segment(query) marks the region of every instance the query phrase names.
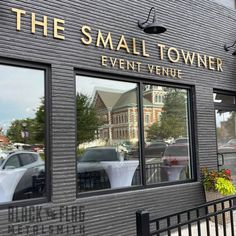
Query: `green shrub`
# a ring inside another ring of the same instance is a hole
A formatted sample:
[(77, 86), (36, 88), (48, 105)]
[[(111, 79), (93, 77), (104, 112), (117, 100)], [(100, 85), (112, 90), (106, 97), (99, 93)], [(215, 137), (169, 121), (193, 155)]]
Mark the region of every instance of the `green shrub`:
[(233, 184), (230, 171), (229, 169), (224, 169), (217, 171), (218, 170), (213, 170), (209, 171), (207, 168), (203, 168), (201, 171), (202, 175), (202, 181), (206, 191), (212, 191), (221, 193), (223, 195), (228, 195), (235, 194), (236, 192), (235, 186)]
[(217, 178), (215, 186), (216, 190), (223, 195), (231, 195), (236, 193), (235, 187), (234, 186), (232, 182), (226, 179), (222, 178)]

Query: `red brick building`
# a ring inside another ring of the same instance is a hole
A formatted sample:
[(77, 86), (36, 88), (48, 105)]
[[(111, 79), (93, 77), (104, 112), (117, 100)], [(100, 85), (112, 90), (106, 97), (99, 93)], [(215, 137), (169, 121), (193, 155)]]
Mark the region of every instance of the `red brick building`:
[[(111, 144), (125, 141), (138, 142), (138, 117), (137, 105), (136, 88), (125, 92), (119, 92), (96, 90), (93, 100), (93, 103), (100, 117), (105, 123), (100, 127), (99, 132), (99, 137), (104, 140)], [(145, 86), (143, 93), (143, 98), (144, 112), (143, 116), (145, 125), (145, 136), (147, 135), (146, 132), (149, 126), (156, 122), (160, 122), (160, 118), (162, 110), (163, 104), (163, 100), (165, 92), (163, 91), (162, 87), (156, 86)]]
[(6, 145), (9, 144), (9, 141), (7, 137), (2, 134), (0, 134), (0, 144)]

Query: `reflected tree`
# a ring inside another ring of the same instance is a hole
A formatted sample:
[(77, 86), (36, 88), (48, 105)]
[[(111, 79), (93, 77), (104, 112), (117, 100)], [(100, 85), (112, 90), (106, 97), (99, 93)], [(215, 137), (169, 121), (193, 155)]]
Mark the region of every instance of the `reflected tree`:
[(177, 138), (181, 136), (187, 136), (187, 96), (186, 92), (180, 89), (170, 88), (165, 88), (164, 106), (163, 107), (161, 116), (160, 123), (155, 122), (155, 123), (150, 126), (147, 131), (147, 138), (151, 140), (156, 139), (160, 139)]
[(36, 115), (34, 121), (34, 135), (35, 143), (44, 143), (45, 139), (45, 114), (44, 101), (42, 98), (41, 104), (38, 108), (36, 112)]
[(78, 93), (76, 97), (77, 121), (77, 145), (94, 140), (95, 138), (95, 134), (99, 127), (102, 123), (100, 120), (96, 110), (92, 104), (90, 98), (84, 94)]
[[(34, 142), (35, 144), (33, 135), (34, 129), (34, 119), (29, 119), (29, 118), (27, 119), (17, 120), (13, 121), (7, 131), (7, 136), (10, 141), (14, 143), (16, 142), (23, 143), (24, 143), (26, 140), (28, 144), (33, 144)], [(24, 122), (26, 125), (26, 131), (28, 132), (29, 136), (26, 138), (25, 139), (23, 135), (22, 137), (22, 133), (24, 129), (22, 125)]]
[[(82, 94), (77, 94), (76, 98), (77, 120), (77, 143), (78, 145), (84, 142), (92, 141), (95, 138), (95, 134), (99, 127), (102, 123), (99, 118), (95, 108), (92, 106), (90, 98)], [(29, 133), (29, 137), (27, 139), (28, 144), (36, 144), (44, 143), (45, 131), (45, 116), (44, 101), (42, 98), (41, 104), (36, 111), (35, 118), (31, 119), (30, 118), (13, 121), (7, 131), (7, 137), (13, 142), (24, 142), (24, 139), (21, 134), (22, 130), (22, 123), (26, 122), (26, 128)]]
[[(218, 139), (219, 137), (221, 135), (223, 136), (221, 137), (226, 139), (235, 138), (236, 136), (236, 113), (234, 112), (229, 112), (231, 113), (229, 118), (226, 121), (222, 122), (221, 123), (221, 127), (220, 132), (219, 132), (217, 133), (219, 136), (218, 135)], [(219, 135), (219, 133), (220, 133), (220, 135)]]
[[(37, 109), (35, 114), (35, 118), (20, 119), (13, 121), (7, 131), (7, 136), (11, 142), (15, 143), (16, 142), (22, 143), (26, 141), (27, 141), (28, 144), (42, 144), (44, 143), (44, 139), (45, 131), (44, 133), (45, 122), (44, 101), (45, 100), (41, 99), (41, 103), (39, 107)], [(26, 140), (22, 135), (22, 132), (24, 129), (22, 126), (23, 123), (25, 123), (25, 130), (27, 131), (29, 135), (28, 136)]]

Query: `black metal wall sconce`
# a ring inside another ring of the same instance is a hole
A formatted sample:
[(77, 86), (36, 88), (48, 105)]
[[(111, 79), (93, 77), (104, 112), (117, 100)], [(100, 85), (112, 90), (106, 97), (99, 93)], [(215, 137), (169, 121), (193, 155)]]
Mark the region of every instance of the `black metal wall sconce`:
[[(167, 29), (159, 24), (156, 17), (156, 11), (155, 7), (152, 7), (149, 12), (149, 14), (147, 20), (143, 22), (139, 20), (138, 23), (139, 28), (143, 29), (145, 33), (153, 34), (157, 34), (164, 33)], [(154, 14), (153, 21), (152, 23), (148, 23), (151, 13), (154, 9)]]
[[(236, 45), (236, 40), (232, 45), (228, 46), (226, 44), (224, 45), (224, 49), (225, 51), (229, 51), (230, 48)], [(236, 50), (234, 50), (232, 54), (234, 57), (236, 54)]]

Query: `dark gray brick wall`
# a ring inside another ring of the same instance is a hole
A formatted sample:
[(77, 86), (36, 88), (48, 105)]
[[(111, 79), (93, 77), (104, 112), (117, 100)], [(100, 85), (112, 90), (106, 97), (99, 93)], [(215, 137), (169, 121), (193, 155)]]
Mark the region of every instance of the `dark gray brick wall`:
[[(0, 57), (50, 64), (51, 68), (51, 120), (50, 124), (51, 146), (52, 203), (43, 204), (44, 209), (49, 206), (56, 210), (61, 205), (84, 205), (86, 210), (86, 236), (130, 236), (135, 235), (135, 210), (145, 208), (149, 210), (153, 216), (159, 216), (196, 205), (203, 202), (203, 194), (200, 182), (179, 185), (109, 194), (100, 196), (76, 199), (75, 158), (75, 110), (74, 91), (75, 87), (74, 74), (74, 69), (85, 69), (100, 72), (109, 72), (121, 75), (122, 77), (135, 76), (137, 80), (146, 79), (146, 81), (165, 81), (191, 85), (195, 87), (196, 113), (197, 120), (195, 126), (197, 131), (196, 136), (197, 163), (204, 166), (216, 167), (216, 143), (214, 117), (214, 108), (212, 98), (213, 89), (222, 89), (232, 91), (236, 91), (235, 69), (236, 59), (223, 50), (224, 43), (232, 43), (236, 37), (236, 15), (234, 11), (207, 0), (191, 1), (153, 1), (127, 1), (100, 1), (52, 0), (48, 1), (10, 0), (0, 0)], [(152, 57), (146, 58), (100, 48), (95, 48), (94, 44), (87, 47), (81, 44), (81, 34), (80, 29), (82, 25), (89, 25), (92, 29), (92, 34), (94, 38), (98, 29), (105, 33), (112, 32), (115, 44), (123, 33), (128, 40), (134, 37), (138, 39), (145, 39), (147, 43), (147, 50), (152, 53)], [(172, 65), (168, 60), (159, 62), (156, 43), (160, 43), (182, 49), (222, 58), (224, 63), (224, 71), (221, 73), (203, 69), (181, 63)], [(101, 68), (99, 59), (101, 55), (105, 55), (159, 65), (181, 69), (184, 74), (181, 80), (159, 77), (149, 74), (145, 71), (138, 73), (105, 68)], [(137, 28), (137, 19), (145, 19), (151, 6), (155, 6), (158, 10), (158, 17), (169, 30), (163, 35), (146, 35)], [(49, 17), (48, 38), (42, 37), (39, 29), (35, 35), (30, 33), (30, 12)], [(52, 38), (52, 17), (65, 18), (65, 41), (56, 40)], [(12, 7), (24, 9), (29, 13), (22, 20), (22, 31), (18, 32), (15, 29), (15, 16), (11, 11)], [(7, 236), (7, 211), (3, 209), (0, 213), (0, 235)], [(46, 226), (60, 222), (44, 220), (43, 224)], [(72, 231), (69, 232), (63, 235), (72, 235)], [(27, 235), (26, 231), (21, 235)]]

